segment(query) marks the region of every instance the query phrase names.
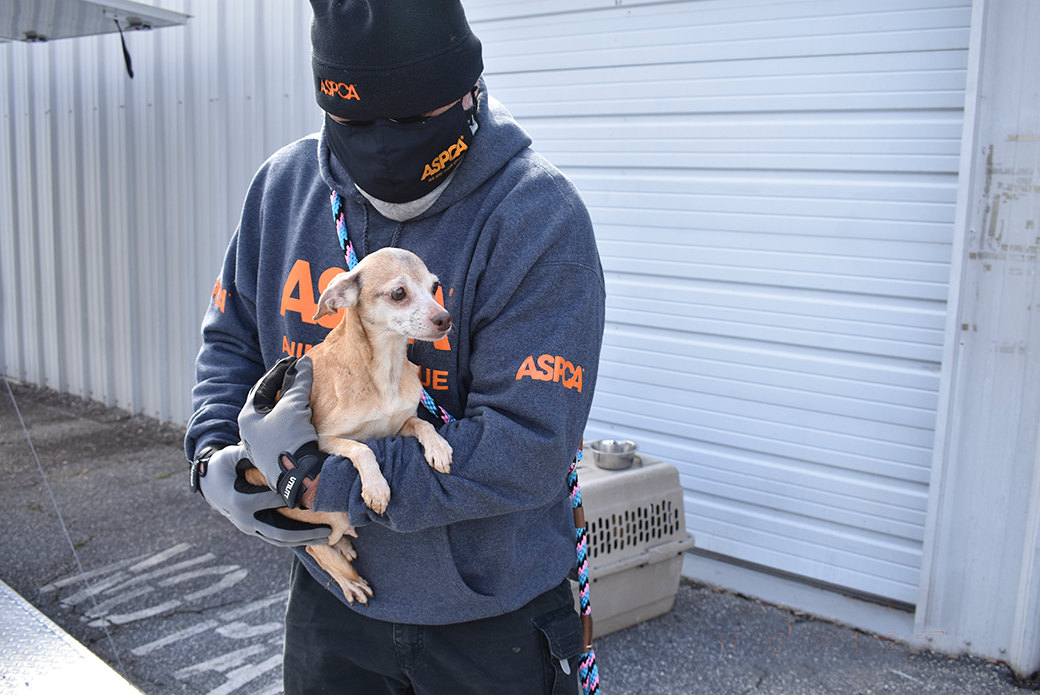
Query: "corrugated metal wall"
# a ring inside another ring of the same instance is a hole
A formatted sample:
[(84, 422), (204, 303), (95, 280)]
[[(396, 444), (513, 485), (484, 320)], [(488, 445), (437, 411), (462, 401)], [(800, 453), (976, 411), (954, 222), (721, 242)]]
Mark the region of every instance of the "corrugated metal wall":
[(118, 34), (71, 39), (39, 44), (0, 44), (0, 273), (0, 361), (5, 374), (156, 417), (184, 422), (189, 415), (194, 356), (200, 343), (199, 324), (228, 239), (234, 230), (248, 183), (264, 159), (283, 144), (320, 128), (320, 113), (314, 103), (309, 66), (309, 4), (271, 0), (223, 0), (219, 2), (151, 2), (156, 6), (193, 15), (186, 26), (126, 34), (136, 77), (126, 75)]
[(1040, 66), (1040, 4), (1032, 0), (977, 2), (974, 8), (972, 57), (964, 137), (953, 274), (960, 282), (951, 288), (943, 377), (922, 582), (914, 633), (928, 636), (932, 648), (954, 654), (967, 653), (1006, 662), (1021, 679), (1029, 678), (1040, 669), (1040, 446), (1040, 255)]
[(917, 600), (951, 250), (970, 16), (970, 0), (830, 0), (826, 1), (722, 0), (658, 3), (556, 0), (530, 3), (469, 2), (469, 16), (478, 20), (491, 88), (535, 138), (537, 148), (575, 180), (592, 211), (608, 281), (608, 325), (590, 435), (632, 438), (653, 455), (678, 465), (684, 487), (687, 521), (701, 549), (910, 604)]

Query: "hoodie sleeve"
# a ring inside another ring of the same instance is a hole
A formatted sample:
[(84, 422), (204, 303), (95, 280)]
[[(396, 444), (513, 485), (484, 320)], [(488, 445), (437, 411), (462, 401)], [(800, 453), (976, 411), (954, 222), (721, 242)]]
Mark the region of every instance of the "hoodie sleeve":
[(376, 522), (402, 532), (544, 507), (566, 495), (566, 474), (584, 431), (595, 385), (603, 330), (605, 291), (589, 215), (571, 184), (556, 171), (519, 186), (487, 223), (494, 229), (488, 255), (471, 267), (471, 275), (479, 277), (466, 324), (469, 344), (464, 417), (439, 429), (454, 450), (450, 474), (439, 474), (426, 464), (418, 441), (408, 437), (368, 441), (391, 488), (391, 500), (384, 516), (377, 515), (365, 506), (360, 494), (360, 481), (349, 460), (331, 457), (323, 469), (315, 510), (347, 512), (354, 527)]
[(237, 418), (251, 387), (265, 372), (258, 329), (255, 293), (256, 263), (255, 254), (247, 253), (244, 230), (256, 229), (258, 213), (250, 212), (258, 209), (259, 187), (256, 181), (247, 197), (240, 226), (231, 239), (202, 324), (203, 344), (196, 360), (196, 384), (192, 391), (193, 414), (188, 424), (185, 441), (186, 454), (190, 460), (197, 450), (208, 445), (229, 445), (239, 442)]

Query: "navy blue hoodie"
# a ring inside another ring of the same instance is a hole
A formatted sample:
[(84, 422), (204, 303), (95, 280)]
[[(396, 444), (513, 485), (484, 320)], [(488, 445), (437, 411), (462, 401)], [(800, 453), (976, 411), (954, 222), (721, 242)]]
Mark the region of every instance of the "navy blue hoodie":
[[(595, 384), (604, 323), (604, 280), (589, 215), (576, 189), (560, 172), (530, 148), (530, 139), (503, 107), (481, 90), (477, 134), (454, 178), (429, 210), (401, 224), (383, 217), (362, 197), (319, 135), (305, 138), (282, 149), (265, 163), (252, 182), (204, 322), (186, 449), (190, 458), (201, 446), (238, 443), (237, 417), (250, 387), (282, 356), (303, 354), (327, 335), (335, 316), (313, 322), (318, 294), (345, 265), (330, 205), (331, 187), (343, 196), (348, 232), (359, 257), (393, 242), (418, 254), (441, 280), (443, 304), (455, 319), (447, 340), (412, 345), (408, 353), (431, 397), (459, 421), (444, 425), (430, 416), (454, 450), (450, 475), (439, 474), (427, 465), (416, 439), (396, 437), (369, 441), (393, 495), (384, 516), (370, 511), (361, 498), (359, 477), (349, 460), (331, 456), (322, 471), (315, 510), (347, 512), (358, 533), (356, 567), (376, 593), (368, 605), (354, 608), (378, 620), (422, 624), (456, 623), (511, 612), (561, 582), (575, 562), (574, 529), (565, 475), (585, 428)], [(310, 572), (342, 600), (338, 587), (300, 547), (296, 552)]]

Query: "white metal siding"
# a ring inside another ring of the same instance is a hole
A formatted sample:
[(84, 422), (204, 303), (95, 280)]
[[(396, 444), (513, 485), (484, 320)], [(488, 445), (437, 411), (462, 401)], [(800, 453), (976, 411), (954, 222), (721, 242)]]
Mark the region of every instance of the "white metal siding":
[(576, 182), (592, 211), (608, 283), (608, 326), (589, 436), (631, 437), (651, 454), (678, 465), (684, 486), (688, 526), (704, 550), (907, 603), (917, 597), (947, 293), (971, 9), (969, 0), (702, 0), (663, 3), (567, 1), (515, 3), (473, 1), (466, 8), (483, 43), (489, 87), (534, 137), (536, 147)]
[(118, 34), (53, 41), (45, 44), (0, 43), (0, 336), (0, 357), (4, 374), (181, 423), (189, 416), (194, 357), (200, 344), (199, 325), (227, 243), (235, 227), (248, 183), (263, 160), (281, 146), (321, 127), (311, 85), (308, 4), (275, 0), (223, 0), (219, 2), (151, 2), (156, 6), (193, 15), (186, 26), (125, 34), (136, 77), (126, 76)]
[(1040, 71), (1040, 4), (1030, 0), (1005, 0), (975, 4), (972, 28), (972, 55), (962, 151), (956, 231), (943, 372), (920, 595), (914, 633), (936, 638), (928, 646), (952, 654), (966, 653), (1006, 662), (1019, 677), (1026, 678), (1040, 669), (1040, 416), (1040, 316), (1040, 253)]

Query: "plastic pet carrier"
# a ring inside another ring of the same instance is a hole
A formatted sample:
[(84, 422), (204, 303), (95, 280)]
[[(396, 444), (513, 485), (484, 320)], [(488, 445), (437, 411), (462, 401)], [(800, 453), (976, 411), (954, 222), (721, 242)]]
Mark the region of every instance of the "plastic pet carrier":
[[(587, 551), (589, 566), (590, 596), (596, 636), (602, 636), (663, 614), (672, 608), (679, 583), (684, 552), (694, 546), (694, 538), (686, 532), (682, 492), (676, 467), (633, 453), (630, 467), (619, 469), (612, 454), (606, 468), (596, 465), (596, 442), (587, 442), (585, 458), (577, 468), (587, 528)], [(577, 606), (577, 581), (572, 585)]]

